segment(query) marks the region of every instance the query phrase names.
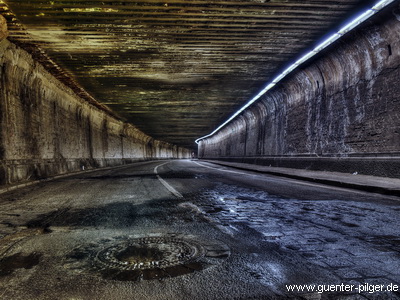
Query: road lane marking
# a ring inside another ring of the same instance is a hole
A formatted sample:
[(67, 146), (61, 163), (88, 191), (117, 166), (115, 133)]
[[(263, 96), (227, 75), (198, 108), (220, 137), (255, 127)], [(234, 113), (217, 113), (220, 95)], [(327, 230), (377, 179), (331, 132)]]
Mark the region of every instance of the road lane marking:
[(158, 173), (158, 168), (170, 162), (166, 162), (156, 166), (154, 169), (154, 173), (156, 174), (157, 178), (164, 186), (169, 191), (175, 196), (178, 198), (183, 198), (183, 195), (180, 193), (160, 176)]
[(228, 170), (219, 168), (212, 167), (201, 164), (197, 162), (193, 161), (196, 164), (202, 167), (208, 168), (210, 169), (214, 169), (219, 171), (233, 173), (237, 174), (250, 176), (254, 176), (254, 174), (245, 173), (241, 172)]

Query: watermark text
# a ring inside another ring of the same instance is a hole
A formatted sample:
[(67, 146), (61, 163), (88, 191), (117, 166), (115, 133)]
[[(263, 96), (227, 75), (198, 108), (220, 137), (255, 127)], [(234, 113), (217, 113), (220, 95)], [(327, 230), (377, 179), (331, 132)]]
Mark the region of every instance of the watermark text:
[(361, 293), (370, 293), (370, 294), (378, 292), (396, 292), (400, 291), (400, 285), (392, 283), (390, 284), (374, 284), (366, 283), (357, 285), (341, 283), (342, 284), (333, 284), (329, 285), (323, 284), (315, 285), (313, 284), (309, 285), (303, 284), (305, 285), (286, 285), (287, 292), (308, 293), (336, 293), (345, 292), (352, 293), (350, 292)]

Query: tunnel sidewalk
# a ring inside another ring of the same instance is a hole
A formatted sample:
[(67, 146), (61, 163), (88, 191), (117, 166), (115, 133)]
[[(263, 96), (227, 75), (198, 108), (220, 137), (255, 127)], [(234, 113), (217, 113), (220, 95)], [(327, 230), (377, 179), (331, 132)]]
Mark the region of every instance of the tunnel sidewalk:
[(214, 160), (201, 160), (220, 165), (231, 167), (238, 169), (256, 172), (302, 180), (336, 186), (338, 187), (349, 188), (376, 193), (400, 197), (400, 179), (365, 175), (344, 173), (336, 172), (316, 171), (297, 169), (273, 167), (252, 164), (229, 162)]

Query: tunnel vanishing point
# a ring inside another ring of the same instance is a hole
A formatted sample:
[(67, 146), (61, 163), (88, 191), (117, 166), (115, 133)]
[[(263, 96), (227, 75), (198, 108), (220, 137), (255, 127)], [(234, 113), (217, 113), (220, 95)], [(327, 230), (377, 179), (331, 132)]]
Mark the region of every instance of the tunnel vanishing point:
[(212, 135), (200, 138), (196, 150), (194, 140), (211, 132), (261, 89), (280, 70), (330, 32), (354, 15), (367, 4), (371, 6), (379, 1), (308, 1), (299, 4), (292, 1), (162, 1), (73, 1), (0, 1), (0, 186), (4, 188), (55, 176), (94, 168), (115, 166), (141, 160), (190, 158), (193, 151), (202, 159), (234, 161), (280, 167), (343, 172), (400, 178), (400, 1), (393, 1), (359, 26), (299, 66), (230, 122)]

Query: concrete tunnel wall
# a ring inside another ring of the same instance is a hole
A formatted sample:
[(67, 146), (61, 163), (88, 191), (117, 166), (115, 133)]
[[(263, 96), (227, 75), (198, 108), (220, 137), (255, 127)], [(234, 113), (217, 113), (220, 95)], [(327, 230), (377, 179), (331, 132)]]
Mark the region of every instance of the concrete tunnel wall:
[(270, 91), (233, 121), (213, 136), (200, 141), (198, 151), (199, 158), (252, 163), (272, 166), (359, 173), (381, 176), (400, 177), (400, 16), (397, 11), (390, 11), (371, 24), (352, 33), (340, 41), (322, 56), (301, 68)]
[(79, 98), (74, 92), (51, 75), (26, 52), (7, 40), (4, 27), (0, 26), (0, 93), (0, 186), (9, 185), (92, 168), (120, 165), (126, 163), (142, 160), (155, 159), (186, 158), (190, 157), (190, 151), (176, 146), (153, 139), (133, 126), (116, 119), (100, 109)]

